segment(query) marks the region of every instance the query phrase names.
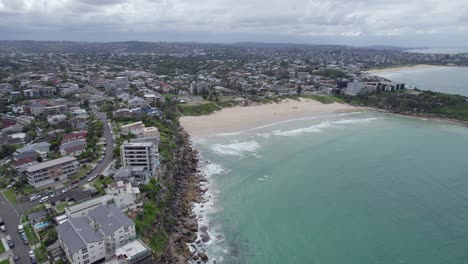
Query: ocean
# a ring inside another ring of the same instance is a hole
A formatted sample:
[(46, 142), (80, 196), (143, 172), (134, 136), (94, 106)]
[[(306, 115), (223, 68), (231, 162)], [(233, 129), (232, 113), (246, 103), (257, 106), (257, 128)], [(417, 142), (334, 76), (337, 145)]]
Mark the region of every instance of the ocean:
[(200, 219), (200, 226), (206, 226), (211, 241), (199, 244), (198, 250), (207, 252), (211, 263), (275, 263), (379, 263), (383, 264), (404, 263), (468, 263), (468, 131), (465, 127), (447, 122), (396, 116), (369, 111), (352, 113), (327, 113), (281, 122), (236, 133), (217, 135), (196, 140), (194, 144), (207, 162), (201, 167), (208, 179), (207, 203), (193, 208)]
[(392, 69), (388, 69), (387, 71), (379, 72), (377, 75), (396, 82), (402, 82), (422, 90), (429, 90), (452, 94), (458, 94), (468, 96), (468, 67), (456, 67), (434, 66), (436, 67), (420, 68), (406, 68), (398, 70)]

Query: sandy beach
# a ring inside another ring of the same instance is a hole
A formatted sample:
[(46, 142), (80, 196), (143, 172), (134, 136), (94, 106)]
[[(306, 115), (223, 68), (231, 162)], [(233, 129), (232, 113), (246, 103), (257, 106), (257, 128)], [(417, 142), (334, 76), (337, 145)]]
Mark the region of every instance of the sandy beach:
[(210, 115), (204, 116), (185, 116), (180, 118), (180, 121), (185, 130), (191, 135), (192, 139), (215, 134), (236, 132), (255, 127), (286, 120), (293, 118), (299, 118), (305, 115), (332, 112), (348, 112), (360, 110), (353, 106), (338, 103), (328, 104), (323, 104), (317, 101), (310, 99), (300, 99), (299, 101), (287, 99), (279, 103), (264, 104), (255, 106), (225, 108)]
[(403, 66), (397, 67), (391, 67), (379, 69), (375, 69), (367, 71), (366, 72), (366, 73), (375, 75), (380, 73), (384, 73), (395, 72), (403, 70), (420, 69), (424, 69), (436, 67), (440, 67), (441, 66), (422, 64), (418, 64), (420, 65)]

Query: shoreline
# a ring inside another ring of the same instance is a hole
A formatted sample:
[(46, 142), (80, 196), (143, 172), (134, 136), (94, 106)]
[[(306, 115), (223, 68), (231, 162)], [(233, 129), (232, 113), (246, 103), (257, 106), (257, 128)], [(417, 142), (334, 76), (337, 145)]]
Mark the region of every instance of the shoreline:
[(448, 67), (450, 66), (440, 65), (420, 64), (415, 64), (417, 65), (397, 66), (393, 66), (382, 68), (377, 68), (368, 70), (362, 72), (373, 75), (377, 75), (383, 73), (389, 73), (401, 71), (403, 70), (426, 69), (438, 67)]
[[(191, 264), (209, 262), (216, 263), (217, 260), (207, 254), (206, 247), (217, 240), (220, 235), (210, 228), (208, 224), (205, 212), (208, 206), (213, 203), (216, 198), (210, 187), (213, 184), (211, 174), (206, 171), (207, 166), (211, 164), (210, 161), (204, 159), (201, 154), (197, 151), (193, 143), (193, 138), (211, 136), (221, 133), (235, 133), (243, 130), (301, 117), (307, 114), (335, 113), (352, 112), (365, 110), (378, 112), (402, 117), (441, 121), (464, 126), (468, 129), (468, 121), (452, 119), (429, 114), (401, 113), (370, 107), (360, 107), (347, 104), (333, 103), (334, 107), (319, 108), (312, 112), (286, 111), (262, 120), (257, 119), (263, 116), (262, 111), (258, 111), (251, 113), (253, 109), (258, 110), (258, 106), (249, 106), (230, 108), (232, 112), (248, 112), (253, 116), (256, 122), (245, 124), (234, 131), (221, 131), (220, 128), (223, 124), (222, 119), (227, 120), (225, 114), (219, 114), (225, 109), (206, 116), (194, 116), (180, 122), (187, 136), (186, 147), (191, 151), (192, 168), (196, 168), (191, 174), (191, 179), (186, 179), (182, 187), (184, 189), (185, 203), (189, 206), (188, 210), (184, 212), (185, 219), (179, 222), (181, 229), (176, 235), (180, 243), (180, 235), (186, 235), (185, 243), (190, 252), (182, 256)], [(193, 121), (207, 118), (215, 128), (206, 131), (204, 125), (200, 128), (194, 125)], [(283, 104), (289, 106), (288, 102), (282, 102), (278, 104), (270, 104), (274, 106)], [(309, 99), (305, 99), (300, 103), (310, 103)], [(237, 121), (246, 122), (242, 118)], [(336, 109), (331, 112), (330, 109)], [(339, 105), (338, 109), (335, 107)]]
[(184, 116), (179, 119), (182, 126), (189, 134), (192, 140), (212, 135), (227, 133), (235, 133), (244, 130), (277, 122), (285, 121), (294, 118), (298, 118), (313, 114), (333, 113), (352, 112), (361, 110), (363, 108), (359, 107), (340, 103), (325, 104), (311, 99), (300, 98), (299, 100), (286, 99), (278, 103), (272, 103), (253, 106), (239, 106), (231, 108), (224, 108), (221, 110), (205, 116)]

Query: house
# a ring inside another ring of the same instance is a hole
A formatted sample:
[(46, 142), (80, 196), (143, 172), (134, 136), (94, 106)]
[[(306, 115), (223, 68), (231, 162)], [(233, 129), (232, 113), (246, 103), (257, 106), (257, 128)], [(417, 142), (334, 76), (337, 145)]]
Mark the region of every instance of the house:
[(63, 136), (62, 144), (66, 142), (74, 141), (77, 140), (82, 139), (86, 139), (87, 133), (87, 131), (74, 131), (76, 132), (72, 132)]
[(19, 160), (26, 157), (30, 157), (35, 156), (33, 157), (41, 156), (42, 158), (46, 158), (50, 150), (50, 144), (46, 142), (39, 142), (37, 143), (31, 144), (18, 149), (17, 149), (13, 155), (14, 160)]
[(137, 97), (135, 97), (128, 100), (128, 104), (129, 108), (142, 107), (146, 107), (148, 104), (143, 98)]
[(49, 124), (56, 124), (63, 121), (66, 121), (67, 117), (68, 116), (61, 114), (57, 114), (59, 115), (52, 115), (47, 117), (47, 120)]
[(124, 125), (121, 126), (121, 134), (126, 134), (130, 133), (136, 135), (142, 135), (143, 133), (144, 125), (142, 121), (139, 121), (137, 122)]
[(135, 224), (126, 216), (113, 204), (107, 205), (100, 205), (89, 211), (86, 215), (69, 219), (63, 222), (57, 227), (58, 239), (61, 246), (69, 262), (76, 264), (90, 264), (112, 258), (115, 254), (115, 250), (122, 247), (132, 241), (136, 240)]
[(31, 225), (35, 225), (35, 224), (43, 222), (43, 220), (47, 218), (48, 217), (48, 213), (47, 210), (41, 210), (29, 214), (28, 217), (29, 221)]
[(113, 111), (113, 116), (116, 117), (131, 117), (132, 115), (132, 113), (131, 113), (129, 108), (123, 108)]
[(143, 129), (143, 133), (140, 135), (143, 137), (160, 137), (160, 134), (157, 128), (155, 127), (144, 127)]
[(86, 150), (87, 144), (85, 139), (80, 139), (73, 141), (69, 141), (65, 143), (62, 143), (60, 147), (60, 151), (61, 155), (66, 156), (77, 156), (81, 154)]
[(151, 263), (155, 262), (151, 260), (151, 251), (141, 240), (137, 239), (121, 247), (116, 249), (114, 256), (110, 259), (106, 261), (106, 264), (128, 264), (147, 263)]
[(149, 172), (149, 170), (142, 166), (125, 166), (123, 167), (122, 167), (116, 171), (113, 177), (115, 182), (116, 181), (123, 181), (138, 184), (146, 184), (148, 183), (151, 176)]
[(137, 200), (139, 199), (140, 191), (138, 187), (132, 187), (130, 182), (125, 183), (122, 181), (114, 182), (106, 188), (106, 193), (110, 195), (114, 196), (114, 203), (120, 210), (135, 209), (137, 205)]
[(88, 116), (87, 114), (83, 114), (85, 115), (80, 115), (72, 118), (70, 121), (71, 124), (74, 129), (83, 130), (87, 128)]

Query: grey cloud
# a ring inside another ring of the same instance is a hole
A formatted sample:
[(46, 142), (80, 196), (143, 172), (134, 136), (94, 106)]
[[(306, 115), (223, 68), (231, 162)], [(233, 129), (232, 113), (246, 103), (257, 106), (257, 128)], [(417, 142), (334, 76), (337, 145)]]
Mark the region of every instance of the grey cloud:
[(389, 42), (388, 36), (403, 43), (419, 39), (416, 35), (427, 35), (435, 39), (445, 35), (448, 42), (458, 39), (468, 39), (468, 10), (464, 0), (437, 1), (429, 0), (290, 0), (157, 0), (77, 0), (73, 1), (49, 0), (0, 0), (0, 15), (2, 19), (0, 35), (10, 37), (12, 32), (20, 32), (25, 35), (35, 36), (41, 33), (56, 39), (58, 34), (64, 39), (73, 39), (78, 31), (87, 36), (103, 36), (102, 41), (112, 38), (126, 39), (131, 37), (154, 36), (152, 40), (159, 41), (179, 39), (186, 35), (187, 40), (203, 41), (208, 38), (226, 40), (283, 40), (314, 41), (320, 38), (330, 41), (344, 41), (348, 43), (363, 41), (380, 41)]

